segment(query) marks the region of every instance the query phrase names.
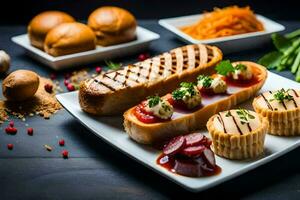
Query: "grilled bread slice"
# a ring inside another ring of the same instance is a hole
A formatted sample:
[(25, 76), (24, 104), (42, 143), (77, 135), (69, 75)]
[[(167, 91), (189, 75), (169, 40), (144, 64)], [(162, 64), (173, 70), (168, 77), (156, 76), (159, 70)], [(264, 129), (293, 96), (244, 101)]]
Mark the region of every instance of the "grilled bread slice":
[(222, 53), (217, 47), (199, 44), (195, 45), (189, 45), (174, 49), (169, 52), (160, 55), (135, 64), (126, 66), (122, 69), (115, 71), (106, 73), (85, 81), (81, 84), (79, 92), (79, 100), (82, 110), (95, 115), (110, 115), (119, 114), (123, 112), (127, 109), (135, 105), (148, 96), (156, 94), (163, 95), (172, 90), (182, 81), (194, 81), (200, 73), (206, 74), (212, 71), (214, 66), (220, 61), (222, 60)]
[(174, 111), (172, 118), (168, 121), (157, 123), (151, 123), (147, 124), (140, 121), (135, 117), (134, 113), (135, 107), (131, 108), (124, 113), (124, 126), (126, 131), (132, 139), (140, 143), (147, 144), (152, 144), (158, 142), (163, 141), (169, 138), (179, 135), (186, 134), (199, 129), (205, 127), (206, 123), (211, 116), (221, 111), (228, 110), (234, 106), (254, 96), (261, 88), (265, 82), (267, 77), (267, 73), (266, 68), (262, 66), (252, 62), (237, 62), (251, 67), (253, 72), (254, 70), (257, 81), (253, 85), (245, 87), (228, 86), (229, 95), (218, 96), (206, 98), (206, 100), (203, 96), (202, 102), (203, 106), (197, 110), (192, 112), (183, 113), (180, 111)]

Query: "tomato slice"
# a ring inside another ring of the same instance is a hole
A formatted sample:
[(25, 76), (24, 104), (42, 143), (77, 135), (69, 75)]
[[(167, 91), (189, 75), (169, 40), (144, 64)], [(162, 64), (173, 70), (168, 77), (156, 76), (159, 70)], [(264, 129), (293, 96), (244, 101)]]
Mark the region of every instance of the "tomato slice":
[(163, 119), (160, 119), (160, 118), (153, 115), (154, 114), (145, 110), (145, 102), (142, 102), (142, 103), (136, 106), (134, 110), (134, 114), (136, 118), (140, 121), (144, 123), (155, 123), (163, 121)]

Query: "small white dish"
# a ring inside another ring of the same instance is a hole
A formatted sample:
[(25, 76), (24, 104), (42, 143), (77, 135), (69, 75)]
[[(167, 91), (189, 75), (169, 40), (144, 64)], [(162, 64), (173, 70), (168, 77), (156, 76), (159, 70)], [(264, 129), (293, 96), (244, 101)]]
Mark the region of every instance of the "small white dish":
[(73, 54), (56, 57), (54, 57), (35, 47), (31, 45), (27, 34), (16, 36), (11, 38), (11, 40), (20, 46), (23, 47), (30, 56), (44, 64), (56, 70), (60, 70), (84, 64), (86, 64), (98, 61), (111, 59), (117, 57), (133, 54), (143, 50), (149, 47), (150, 43), (155, 40), (159, 39), (159, 35), (151, 31), (141, 27), (137, 27), (137, 39), (133, 41), (121, 44), (109, 46), (107, 47), (97, 46), (95, 50), (92, 50)]
[(248, 49), (254, 48), (270, 40), (270, 35), (273, 33), (282, 31), (286, 28), (284, 26), (265, 17), (257, 14), (256, 16), (259, 21), (261, 21), (265, 28), (264, 31), (242, 34), (232, 36), (222, 37), (214, 39), (197, 40), (193, 38), (179, 29), (181, 27), (191, 25), (199, 21), (203, 14), (199, 14), (195, 15), (186, 16), (171, 18), (163, 19), (159, 20), (159, 24), (170, 31), (174, 33), (178, 38), (187, 43), (197, 44), (199, 43), (216, 45), (221, 49), (223, 53), (230, 53)]
[[(95, 134), (105, 141), (126, 154), (130, 157), (178, 184), (191, 191), (196, 192), (210, 188), (240, 175), (258, 167), (296, 148), (300, 145), (300, 136), (294, 137), (281, 137), (269, 135), (266, 136), (265, 147), (265, 154), (257, 159), (251, 160), (236, 161), (223, 158), (216, 156), (216, 163), (222, 168), (222, 172), (215, 176), (195, 178), (187, 177), (175, 174), (156, 164), (156, 160), (160, 153), (161, 152), (149, 146), (139, 144), (130, 139), (123, 129), (123, 117), (96, 117), (88, 114), (82, 111), (79, 105), (78, 98), (78, 92), (71, 92), (57, 95), (57, 98), (64, 108), (69, 112), (81, 123)], [(264, 86), (260, 92), (275, 90), (282, 87), (289, 88), (300, 89), (299, 84), (295, 82), (270, 72), (269, 73), (268, 78)], [(250, 109), (252, 108), (251, 104), (253, 99), (250, 100), (239, 106)], [(209, 137), (207, 130), (200, 131)]]

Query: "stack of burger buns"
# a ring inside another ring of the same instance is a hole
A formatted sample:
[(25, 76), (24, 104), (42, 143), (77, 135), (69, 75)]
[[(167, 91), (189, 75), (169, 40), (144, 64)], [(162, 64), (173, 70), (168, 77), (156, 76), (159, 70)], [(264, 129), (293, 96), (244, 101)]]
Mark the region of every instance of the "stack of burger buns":
[(136, 28), (137, 24), (134, 16), (126, 10), (118, 7), (107, 6), (105, 7), (101, 7), (92, 12), (88, 18), (88, 24), (86, 25), (82, 23), (76, 22), (74, 18), (66, 13), (59, 11), (48, 11), (40, 13), (31, 20), (28, 26), (28, 34), (31, 45), (40, 49), (53, 56), (59, 56), (81, 52), (95, 49), (96, 45), (107, 46), (128, 42), (136, 39)]

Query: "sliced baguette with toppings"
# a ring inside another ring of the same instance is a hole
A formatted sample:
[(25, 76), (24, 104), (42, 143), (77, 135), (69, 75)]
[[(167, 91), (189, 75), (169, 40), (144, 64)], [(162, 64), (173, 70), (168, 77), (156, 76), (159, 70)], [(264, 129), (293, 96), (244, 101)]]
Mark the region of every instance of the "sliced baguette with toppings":
[(215, 65), (222, 60), (222, 53), (217, 47), (206, 45), (199, 44), (195, 45), (189, 45), (171, 50), (171, 51), (135, 64), (126, 66), (122, 69), (115, 71), (106, 73), (85, 81), (81, 84), (79, 92), (79, 100), (82, 110), (95, 115), (111, 115), (118, 114), (135, 105), (148, 96), (156, 94), (163, 95), (173, 90), (180, 82), (187, 81), (195, 81), (198, 75), (210, 73)]
[(156, 123), (144, 123), (138, 120), (134, 114), (135, 107), (131, 108), (124, 113), (124, 126), (126, 131), (132, 139), (140, 143), (147, 144), (152, 144), (173, 137), (177, 135), (186, 134), (201, 128), (205, 127), (206, 123), (211, 116), (221, 111), (228, 110), (234, 106), (254, 96), (261, 88), (265, 82), (267, 77), (267, 73), (266, 68), (262, 66), (252, 62), (243, 61), (245, 62), (238, 62), (252, 68), (252, 70), (257, 80), (253, 85), (245, 87), (231, 86), (228, 87), (229, 94), (224, 96), (217, 95), (212, 98), (205, 99), (204, 96), (202, 101), (203, 106), (197, 110), (192, 112), (184, 113), (176, 111), (173, 113), (172, 118), (168, 121)]

